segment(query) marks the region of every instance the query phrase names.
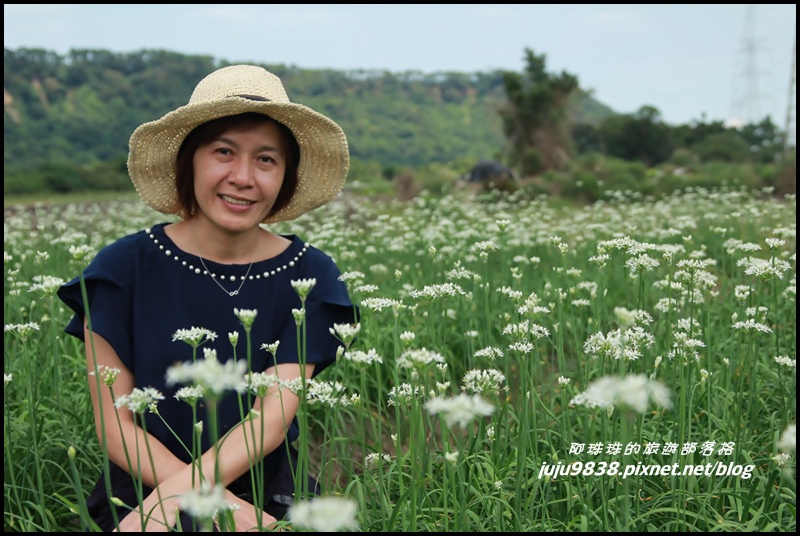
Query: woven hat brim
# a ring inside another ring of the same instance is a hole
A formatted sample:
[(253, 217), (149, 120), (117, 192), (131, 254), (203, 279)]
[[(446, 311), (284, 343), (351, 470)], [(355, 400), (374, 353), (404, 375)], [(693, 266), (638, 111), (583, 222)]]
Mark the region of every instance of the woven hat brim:
[(349, 168), (349, 150), (346, 137), (340, 126), (327, 117), (301, 104), (256, 101), (240, 97), (227, 97), (216, 101), (185, 105), (168, 113), (158, 120), (143, 124), (134, 131), (129, 142), (128, 170), (132, 181), (142, 200), (157, 211), (167, 214), (181, 214), (176, 189), (175, 164), (179, 148), (186, 137), (197, 126), (214, 119), (249, 112), (263, 113), (282, 123), (292, 131), (300, 148), (300, 159), (298, 169), (298, 183), (294, 196), (284, 208), (263, 220), (267, 223), (292, 220), (313, 209), (330, 202), (342, 191)]

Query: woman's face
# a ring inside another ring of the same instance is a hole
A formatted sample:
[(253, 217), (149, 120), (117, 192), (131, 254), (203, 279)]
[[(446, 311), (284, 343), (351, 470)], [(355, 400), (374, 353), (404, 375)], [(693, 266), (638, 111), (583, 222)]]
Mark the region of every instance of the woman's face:
[(196, 216), (207, 219), (212, 224), (227, 232), (242, 232), (257, 227), (269, 212), (281, 188), (285, 174), (287, 149), (283, 143), (277, 125), (272, 122), (265, 122), (252, 127), (229, 129), (207, 144), (199, 146), (193, 157), (194, 179), (194, 191), (198, 209)]

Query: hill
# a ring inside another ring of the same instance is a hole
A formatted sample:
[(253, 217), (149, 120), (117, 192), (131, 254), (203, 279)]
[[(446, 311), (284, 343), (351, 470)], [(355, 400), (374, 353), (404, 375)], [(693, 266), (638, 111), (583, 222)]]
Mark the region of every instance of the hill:
[[(13, 171), (54, 162), (68, 162), (74, 165), (91, 165), (103, 162), (124, 162), (128, 139), (135, 127), (187, 102), (196, 83), (209, 72), (231, 62), (207, 56), (185, 55), (163, 50), (142, 50), (126, 54), (102, 50), (73, 50), (64, 55), (41, 49), (4, 49), (4, 166)], [(505, 100), (501, 71), (469, 73), (447, 72), (430, 74), (371, 70), (350, 71), (305, 69), (279, 64), (261, 64), (282, 78), (290, 99), (311, 106), (338, 122), (347, 133), (354, 161), (378, 163), (383, 169), (443, 162), (499, 157), (505, 142), (497, 109)], [(615, 112), (580, 90), (569, 105), (571, 120), (595, 125)]]

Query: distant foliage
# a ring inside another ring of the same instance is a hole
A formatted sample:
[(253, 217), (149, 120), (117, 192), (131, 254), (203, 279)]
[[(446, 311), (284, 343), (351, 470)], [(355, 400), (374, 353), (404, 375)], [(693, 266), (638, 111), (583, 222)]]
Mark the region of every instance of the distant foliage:
[(551, 73), (546, 70), (546, 56), (526, 48), (524, 56), (525, 64), (523, 73), (505, 72), (503, 78), (507, 102), (500, 112), (512, 162), (526, 175), (532, 175), (543, 171), (563, 169), (569, 160), (571, 145), (568, 126), (570, 118), (566, 111), (570, 97), (578, 88), (578, 77), (567, 72)]
[[(524, 72), (433, 73), (356, 70), (303, 69), (279, 64), (262, 65), (282, 78), (291, 99), (307, 105), (335, 119), (347, 133), (352, 157), (350, 180), (381, 190), (397, 177), (409, 183), (402, 192), (443, 191), (481, 159), (494, 159), (510, 165), (544, 191), (571, 192), (572, 188), (554, 188), (555, 183), (603, 183), (601, 176), (588, 177), (579, 164), (580, 179), (575, 174), (576, 160), (594, 153), (633, 164), (619, 169), (671, 166), (690, 170), (709, 162), (769, 168), (782, 158), (784, 133), (768, 118), (740, 129), (729, 128), (720, 122), (696, 121), (686, 125), (665, 125), (656, 107), (646, 105), (634, 114), (617, 114), (579, 87), (576, 75), (547, 73), (543, 56), (526, 49)], [(4, 49), (4, 195), (131, 189), (125, 165), (129, 136), (136, 127), (186, 103), (197, 82), (213, 70), (231, 63), (208, 56), (187, 55), (161, 50), (118, 53), (105, 50), (75, 49), (64, 55), (41, 49)], [(794, 175), (784, 167), (761, 181), (766, 185), (773, 181), (783, 193), (795, 190)], [(649, 187), (626, 171), (614, 181), (636, 188)]]

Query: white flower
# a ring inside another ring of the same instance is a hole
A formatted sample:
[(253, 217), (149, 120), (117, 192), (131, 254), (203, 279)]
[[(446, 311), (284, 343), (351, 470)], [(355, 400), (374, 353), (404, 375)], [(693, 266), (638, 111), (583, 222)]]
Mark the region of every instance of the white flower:
[(476, 351), (474, 354), (475, 357), (484, 357), (488, 359), (493, 361), (499, 357), (503, 357), (504, 353), (501, 349), (494, 347), (487, 347)]
[(397, 300), (377, 297), (368, 297), (361, 300), (361, 305), (366, 308), (371, 310), (380, 311), (385, 308), (400, 309), (406, 307), (403, 303)]
[(191, 405), (195, 404), (199, 399), (203, 397), (204, 391), (202, 386), (187, 386), (181, 388), (175, 393), (174, 397), (179, 400), (185, 401)]
[(457, 425), (463, 428), (471, 421), (477, 417), (488, 416), (493, 413), (494, 407), (478, 395), (468, 395), (460, 392), (457, 396), (448, 398), (440, 397), (436, 397), (425, 403), (425, 407), (430, 414), (442, 414), (448, 426)]
[(524, 354), (528, 354), (533, 351), (534, 345), (529, 342), (523, 341), (521, 342), (513, 343), (509, 345), (508, 349), (510, 350), (517, 351)]
[(218, 337), (216, 333), (207, 329), (199, 327), (193, 327), (189, 329), (178, 329), (173, 335), (172, 341), (182, 341), (196, 348), (205, 342), (214, 340)]
[(614, 313), (621, 327), (626, 328), (635, 325), (648, 325), (653, 322), (653, 318), (648, 312), (641, 310), (629, 310), (624, 307), (614, 307)]
[(445, 362), (445, 359), (442, 355), (424, 348), (419, 349), (411, 349), (406, 351), (398, 358), (397, 363), (398, 367), (413, 368), (424, 367), (436, 362), (441, 363)]
[(239, 337), (239, 333), (238, 331), (234, 331), (228, 333), (229, 340), (231, 344), (231, 345), (235, 347), (238, 342)]
[(637, 255), (639, 256), (628, 258), (624, 265), (631, 271), (632, 276), (643, 272), (650, 271), (659, 266), (659, 262), (646, 254)]
[(237, 317), (246, 330), (247, 330), (252, 326), (257, 315), (257, 310), (253, 309), (242, 309), (234, 308), (234, 313)]
[(381, 462), (390, 463), (392, 459), (388, 454), (370, 453), (365, 458), (365, 466), (368, 468), (372, 468), (378, 466)]
[[(108, 386), (113, 385), (117, 377), (121, 371), (119, 368), (104, 366), (106, 365), (98, 365), (97, 370), (103, 383)], [(90, 371), (88, 375), (95, 375), (95, 371)]]
[(419, 299), (424, 299), (430, 301), (446, 296), (451, 297), (459, 295), (466, 295), (466, 293), (459, 285), (452, 283), (446, 283), (442, 284), (425, 286), (421, 291), (417, 290), (410, 291), (409, 294), (412, 298)]
[(496, 291), (506, 295), (513, 300), (517, 301), (522, 299), (523, 294), (521, 291), (515, 290), (506, 286), (496, 289)]
[(328, 382), (311, 379), (306, 382), (308, 404), (311, 405), (319, 404), (328, 406), (332, 408), (339, 406), (345, 407), (352, 405), (353, 399), (346, 394), (346, 390), (343, 384), (337, 381), (328, 381)]
[(341, 274), (338, 279), (344, 282), (351, 280), (356, 279), (356, 280), (365, 278), (365, 274), (363, 272), (355, 271), (349, 271)]
[(350, 324), (352, 323), (334, 323), (332, 328), (329, 328), (329, 332), (337, 338), (348, 347), (351, 345), (361, 328), (360, 323)]
[(732, 325), (732, 329), (741, 329), (747, 331), (756, 331), (764, 333), (772, 333), (772, 329), (768, 326), (762, 323), (756, 322), (754, 319), (750, 318), (745, 321), (741, 321), (737, 322)]
[(584, 351), (593, 358), (604, 357), (616, 359), (635, 360), (642, 356), (641, 349), (651, 347), (655, 340), (653, 336), (645, 331), (639, 326), (634, 326), (629, 329), (623, 330), (614, 330), (605, 335), (601, 332), (593, 334), (584, 342)]
[(276, 355), (278, 347), (279, 347), (280, 341), (278, 340), (273, 343), (269, 344), (265, 343), (261, 345), (261, 349), (265, 350), (274, 356)]
[(200, 520), (210, 520), (214, 518), (220, 510), (228, 509), (232, 506), (224, 499), (224, 490), (223, 486), (219, 485), (212, 486), (206, 482), (202, 482), (200, 488), (191, 490), (181, 495), (179, 503), (181, 510)]
[(378, 291), (380, 287), (376, 285), (372, 284), (363, 284), (365, 285), (360, 285), (354, 288), (354, 293), (362, 293), (364, 294)]
[(595, 407), (610, 408), (616, 406), (623, 406), (631, 408), (640, 413), (644, 413), (651, 401), (658, 406), (666, 408), (671, 408), (670, 391), (658, 381), (653, 380), (642, 374), (632, 374), (622, 378), (611, 376), (602, 377), (590, 383), (586, 390), (576, 396), (570, 401), (570, 405), (584, 405), (588, 407)]
[(292, 524), (318, 532), (334, 532), (347, 529), (355, 530), (359, 527), (355, 518), (357, 510), (355, 501), (343, 497), (331, 496), (321, 496), (308, 501), (295, 502), (289, 509), (288, 518)]
[(294, 280), (290, 281), (291, 286), (292, 286), (302, 301), (305, 299), (316, 284), (316, 278), (311, 278), (307, 279)]
[(279, 379), (277, 375), (273, 373), (259, 372), (253, 372), (249, 371), (244, 377), (243, 382), (243, 386), (259, 398), (265, 397), (269, 389), (270, 388), (279, 384)]
[(43, 275), (38, 275), (33, 277), (33, 278), (36, 283), (29, 288), (29, 292), (38, 292), (47, 296), (53, 296), (56, 292), (64, 283), (63, 279), (58, 277)]
[(787, 453), (778, 453), (772, 458), (775, 463), (779, 466), (783, 466), (791, 459), (791, 455)]
[(747, 285), (737, 285), (734, 290), (734, 294), (737, 300), (742, 303), (747, 299), (751, 291), (751, 287)]
[(796, 450), (796, 424), (790, 424), (783, 432), (780, 438), (777, 446), (780, 451), (787, 453), (794, 453)]
[(205, 391), (214, 395), (219, 396), (227, 390), (240, 390), (242, 386), (243, 376), (247, 368), (247, 362), (230, 360), (221, 364), (217, 359), (216, 350), (204, 348), (204, 359), (193, 363), (180, 363), (167, 369), (166, 379), (167, 385), (173, 385), (177, 383), (190, 384), (202, 386)]
[(405, 331), (401, 333), (399, 337), (401, 341), (405, 343), (409, 343), (414, 340), (415, 340), (416, 336), (414, 332), (406, 331)]
[(382, 364), (383, 360), (382, 358), (375, 349), (370, 349), (366, 352), (358, 350), (350, 350), (344, 354), (344, 359), (358, 364), (369, 365), (376, 363)]
[(491, 252), (499, 250), (499, 246), (492, 241), (482, 241), (473, 244), (470, 248), (471, 253), (476, 253)]
[(765, 240), (767, 244), (770, 249), (780, 248), (781, 247), (785, 244), (785, 240), (776, 238), (769, 237), (765, 239)]
[(25, 324), (6, 324), (4, 327), (4, 332), (16, 332), (20, 337), (25, 338), (31, 335), (33, 331), (39, 331), (40, 329), (38, 323), (33, 322), (29, 322)]
[(498, 393), (504, 388), (505, 376), (502, 372), (492, 369), (486, 370), (471, 370), (466, 373), (463, 379), (464, 387), (464, 391), (470, 391), (475, 394), (481, 394)]
[(153, 404), (160, 400), (164, 399), (163, 395), (157, 390), (151, 387), (146, 387), (142, 389), (138, 388), (134, 388), (129, 395), (123, 395), (115, 400), (114, 406), (118, 408), (123, 407), (135, 413), (142, 413)]
[(412, 386), (406, 382), (397, 387), (392, 387), (388, 394), (388, 406), (398, 406), (398, 404), (406, 404), (411, 401), (412, 397), (418, 397), (420, 393), (418, 386)]
[(750, 257), (740, 259), (736, 266), (745, 267), (745, 274), (754, 276), (763, 280), (768, 280), (776, 277), (782, 279), (785, 273), (791, 269), (791, 265), (787, 262), (781, 259), (774, 258), (764, 259)]
[(93, 249), (87, 245), (81, 245), (77, 246), (69, 246), (69, 252), (72, 257), (74, 261), (82, 261), (87, 258), (93, 253)]
[(510, 225), (511, 221), (508, 219), (499, 219), (495, 221), (495, 222), (498, 227), (500, 231), (505, 231), (508, 226)]
[(299, 396), (303, 392), (304, 386), (304, 377), (298, 376), (287, 380), (281, 380), (279, 383), (279, 388), (283, 388), (287, 389), (291, 392)]
[(447, 271), (445, 275), (448, 280), (456, 280), (461, 279), (468, 280), (479, 280), (480, 276), (476, 273), (471, 271), (466, 268), (461, 266), (459, 261), (457, 261), (454, 269)]

